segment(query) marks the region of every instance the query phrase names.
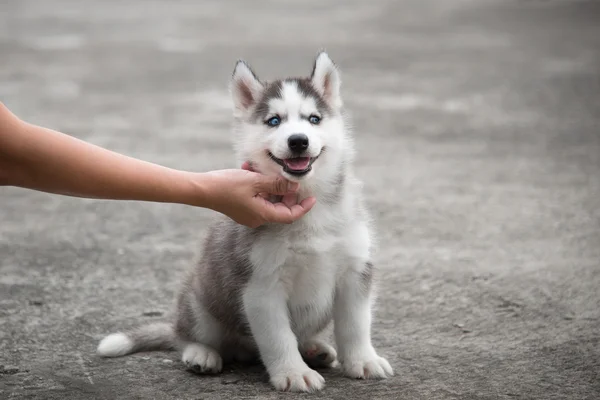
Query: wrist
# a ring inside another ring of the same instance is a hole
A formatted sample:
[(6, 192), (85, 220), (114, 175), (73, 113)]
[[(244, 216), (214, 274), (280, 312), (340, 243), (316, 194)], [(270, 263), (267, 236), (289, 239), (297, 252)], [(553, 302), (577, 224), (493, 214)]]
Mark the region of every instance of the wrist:
[(184, 182), (181, 201), (182, 204), (205, 208), (214, 209), (215, 205), (212, 187), (214, 186), (210, 177), (210, 174), (204, 173), (182, 172), (184, 176), (182, 181)]

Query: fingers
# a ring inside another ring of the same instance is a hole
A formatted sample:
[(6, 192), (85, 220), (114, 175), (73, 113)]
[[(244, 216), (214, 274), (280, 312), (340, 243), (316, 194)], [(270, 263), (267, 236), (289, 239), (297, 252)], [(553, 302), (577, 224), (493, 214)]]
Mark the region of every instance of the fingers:
[[(258, 179), (256, 183), (255, 188), (262, 192), (266, 192), (272, 194), (280, 195), (284, 195), (287, 193), (296, 191), (299, 185), (298, 183), (288, 181), (281, 177), (270, 177), (261, 175), (262, 177)], [(246, 161), (242, 164), (241, 169), (249, 171), (256, 172), (252, 165), (252, 162)]]
[(293, 193), (288, 193), (290, 194), (285, 194), (282, 199), (281, 202), (289, 208), (290, 208), (298, 203), (298, 195)]
[[(254, 187), (257, 195), (255, 197), (263, 209), (263, 215), (266, 222), (284, 223), (289, 224), (301, 218), (315, 205), (316, 201), (314, 197), (307, 198), (298, 204), (298, 196), (294, 193), (298, 190), (299, 184), (295, 182), (291, 182), (280, 176), (274, 177), (256, 173)], [(278, 195), (283, 195), (282, 201), (277, 203), (268, 202), (269, 194)], [(248, 171), (255, 172), (250, 162), (247, 161), (242, 164), (241, 169)]]
[(290, 206), (287, 205), (282, 202), (278, 203), (270, 203), (263, 199), (261, 199), (265, 204), (265, 219), (269, 222), (284, 223), (289, 224), (299, 219), (303, 216), (316, 204), (316, 200), (313, 196), (305, 199), (299, 204), (294, 204)]
[[(313, 208), (313, 207), (316, 203), (316, 198), (314, 197), (309, 197), (305, 199), (297, 206), (297, 207), (301, 213), (302, 214), (299, 214), (297, 218), (299, 218), (305, 214)], [(292, 214), (294, 215), (294, 210), (292, 210)]]
[(258, 197), (259, 196), (267, 200), (269, 200), (271, 196), (269, 195), (271, 194), (264, 192), (260, 192), (262, 193), (258, 193)]
[(263, 192), (267, 192), (271, 194), (280, 195), (284, 195), (290, 192), (295, 192), (298, 188), (298, 183), (288, 181), (284, 178), (280, 176), (274, 177), (257, 174), (256, 181), (254, 187), (257, 193)]
[(295, 204), (288, 208), (288, 207), (284, 205), (282, 206), (289, 209), (290, 217), (289, 223), (293, 222), (299, 219), (305, 215), (316, 203), (316, 198), (310, 197), (305, 199), (299, 204)]

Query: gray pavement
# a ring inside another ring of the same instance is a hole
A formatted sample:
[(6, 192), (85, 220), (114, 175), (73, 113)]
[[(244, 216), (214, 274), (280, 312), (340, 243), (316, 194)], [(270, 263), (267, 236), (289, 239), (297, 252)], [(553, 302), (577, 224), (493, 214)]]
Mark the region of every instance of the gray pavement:
[(185, 371), (174, 353), (147, 353), (104, 361), (93, 354), (99, 338), (111, 331), (167, 317), (182, 274), (195, 260), (212, 212), (182, 206), (73, 199), (12, 188), (0, 188), (0, 399), (242, 399), (261, 398), (386, 399), (599, 399), (600, 387), (600, 2), (487, 0), (392, 1), (142, 1), (10, 0), (0, 3), (0, 100), (23, 119), (68, 133), (119, 152), (176, 168), (202, 170), (232, 167), (228, 80), (236, 58), (246, 58), (264, 78), (309, 73), (315, 51), (324, 46), (342, 69), (345, 101), (353, 116), (358, 152), (356, 167), (378, 226), (379, 248), (375, 260), (380, 268), (380, 297), (374, 321), (374, 342), (395, 368), (395, 378), (379, 382), (352, 381), (333, 371), (324, 373), (328, 386), (316, 395), (282, 395), (271, 390), (262, 367), (233, 366), (217, 377), (201, 377)]

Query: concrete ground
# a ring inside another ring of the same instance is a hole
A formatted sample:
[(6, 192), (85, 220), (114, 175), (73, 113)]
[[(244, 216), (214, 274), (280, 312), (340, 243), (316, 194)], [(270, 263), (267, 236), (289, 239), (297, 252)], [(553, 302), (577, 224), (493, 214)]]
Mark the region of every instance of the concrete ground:
[(112, 331), (167, 317), (183, 271), (195, 262), (206, 227), (214, 215), (209, 211), (173, 205), (82, 200), (11, 188), (0, 188), (0, 399), (249, 399), (253, 398), (394, 399), (600, 399), (600, 3), (591, 1), (442, 0), (368, 1), (139, 1), (13, 0), (0, 3), (0, 100), (24, 120), (51, 127), (120, 152), (173, 167), (200, 171), (233, 166), (229, 132), (230, 115), (227, 83), (236, 58), (246, 58), (263, 77), (309, 73), (316, 50), (325, 46), (343, 71), (345, 101), (353, 116), (358, 149), (357, 172), (365, 181), (366, 196), (377, 222), (380, 248), (375, 259), (381, 270), (380, 297), (373, 328), (374, 342), (395, 368), (395, 378), (379, 382), (352, 381), (333, 371), (324, 373), (328, 386), (320, 393), (307, 396), (272, 392), (262, 367), (233, 366), (217, 377), (201, 377), (185, 371), (174, 353), (145, 353), (108, 361), (94, 355), (99, 338)]

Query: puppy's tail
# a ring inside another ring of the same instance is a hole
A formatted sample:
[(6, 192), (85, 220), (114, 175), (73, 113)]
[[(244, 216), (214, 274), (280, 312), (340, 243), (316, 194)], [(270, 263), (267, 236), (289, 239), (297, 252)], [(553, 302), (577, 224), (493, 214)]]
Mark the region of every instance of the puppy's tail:
[(117, 357), (141, 351), (170, 350), (175, 349), (175, 333), (172, 325), (167, 323), (156, 323), (133, 329), (125, 333), (120, 332), (111, 334), (105, 337), (98, 345), (97, 352), (100, 356), (107, 357)]

